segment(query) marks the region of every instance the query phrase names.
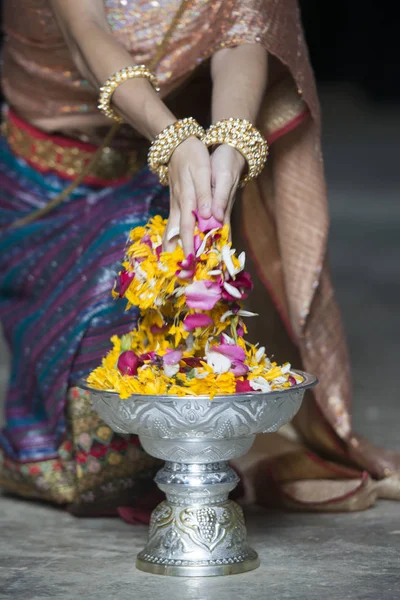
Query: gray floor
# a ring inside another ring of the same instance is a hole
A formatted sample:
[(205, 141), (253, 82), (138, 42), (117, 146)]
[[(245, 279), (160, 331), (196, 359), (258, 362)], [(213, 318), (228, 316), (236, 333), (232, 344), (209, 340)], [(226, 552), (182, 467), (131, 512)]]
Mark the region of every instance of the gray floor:
[[(364, 513), (345, 515), (304, 515), (278, 514), (255, 510), (246, 516), (252, 544), (260, 553), (262, 566), (250, 574), (215, 579), (175, 580), (139, 573), (133, 568), (135, 552), (144, 544), (146, 528), (132, 527), (113, 519), (79, 520), (47, 506), (2, 498), (0, 502), (0, 598), (35, 600), (51, 598), (63, 600), (105, 600), (113, 596), (118, 600), (178, 596), (195, 600), (235, 598), (270, 598), (274, 600), (320, 600), (325, 593), (332, 600), (395, 600), (400, 597), (400, 504), (385, 502)], [(400, 315), (400, 168), (400, 107), (372, 107), (350, 90), (324, 90), (322, 95), (325, 117), (324, 140), (332, 217), (331, 252), (333, 273), (347, 329), (353, 365), (355, 390), (354, 419), (357, 430), (384, 446), (400, 449), (399, 423), (400, 411), (398, 387)], [(0, 367), (0, 396), (3, 391), (7, 368), (4, 350)]]

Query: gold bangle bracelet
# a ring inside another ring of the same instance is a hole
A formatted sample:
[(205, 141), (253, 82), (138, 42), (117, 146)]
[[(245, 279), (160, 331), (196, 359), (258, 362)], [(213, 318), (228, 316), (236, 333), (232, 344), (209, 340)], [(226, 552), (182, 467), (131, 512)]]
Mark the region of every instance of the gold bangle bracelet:
[(168, 185), (168, 165), (173, 153), (180, 144), (190, 137), (194, 136), (203, 141), (205, 134), (204, 128), (200, 126), (194, 118), (190, 117), (177, 121), (166, 128), (158, 135), (151, 145), (148, 154), (148, 166), (151, 172), (158, 174), (161, 183), (166, 186)]
[(119, 85), (130, 79), (141, 77), (147, 79), (154, 87), (155, 91), (159, 92), (160, 88), (156, 76), (144, 65), (139, 65), (135, 66), (129, 66), (122, 69), (111, 76), (103, 85), (100, 89), (100, 93), (98, 103), (98, 108), (104, 115), (113, 120), (121, 123), (123, 120), (111, 106), (111, 102), (113, 94)]
[(241, 179), (240, 184), (242, 188), (252, 179), (258, 176), (264, 168), (268, 155), (268, 146), (266, 141), (259, 131), (247, 120), (236, 118), (230, 118), (228, 119), (219, 121), (209, 127), (204, 138), (204, 142), (208, 147), (216, 145), (226, 144), (234, 148), (240, 152), (247, 162), (248, 166), (248, 172)]

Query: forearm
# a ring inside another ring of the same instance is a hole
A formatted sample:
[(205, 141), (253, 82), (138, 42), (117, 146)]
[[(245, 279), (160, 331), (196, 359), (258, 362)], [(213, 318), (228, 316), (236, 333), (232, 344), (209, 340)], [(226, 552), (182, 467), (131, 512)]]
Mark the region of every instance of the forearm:
[(213, 122), (231, 117), (246, 119), (255, 124), (267, 83), (267, 70), (268, 60), (267, 53), (260, 44), (243, 44), (231, 49), (222, 49), (213, 56), (211, 65), (213, 85), (212, 102), (212, 118)]
[[(76, 65), (80, 72), (97, 91), (110, 76), (122, 68), (132, 64), (131, 56), (113, 37), (105, 17), (102, 2), (91, 0), (92, 4), (88, 5), (87, 0), (82, 0), (78, 3), (74, 0), (52, 0), (53, 8)], [(117, 88), (113, 95), (113, 105), (119, 114), (138, 131), (151, 141), (162, 129), (177, 120), (158, 96), (149, 82), (145, 79), (137, 78), (125, 82)]]

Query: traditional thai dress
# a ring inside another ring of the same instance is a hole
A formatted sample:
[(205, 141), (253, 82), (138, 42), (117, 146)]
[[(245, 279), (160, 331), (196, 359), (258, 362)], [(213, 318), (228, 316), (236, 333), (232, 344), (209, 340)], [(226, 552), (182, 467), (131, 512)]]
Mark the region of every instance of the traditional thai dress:
[[(95, 169), (72, 194), (48, 214), (25, 225), (13, 227), (16, 220), (47, 204), (68, 186), (92, 157), (108, 126), (97, 110), (97, 93), (79, 74), (51, 11), (49, 0), (4, 0), (3, 92), (6, 100), (0, 149), (0, 317), (12, 360), (6, 403), (6, 425), (0, 436), (2, 462), (0, 484), (9, 491), (66, 505), (74, 514), (120, 514), (133, 520), (145, 520), (158, 499), (152, 479), (159, 462), (144, 453), (136, 436), (122, 437), (113, 433), (91, 409), (89, 397), (75, 385), (79, 378), (97, 365), (110, 347), (110, 335), (128, 332), (135, 324), (135, 312), (125, 312), (124, 302), (115, 302), (110, 294), (130, 229), (147, 221), (154, 214), (168, 215), (169, 194), (144, 165), (148, 143), (126, 125), (115, 141), (103, 151)], [(277, 358), (318, 375), (320, 383), (308, 397), (294, 423), (298, 440), (279, 434), (258, 437), (251, 453), (234, 463), (243, 480), (240, 493), (245, 501), (305, 510), (358, 510), (372, 505), (378, 496), (400, 498), (400, 456), (373, 448), (352, 432), (350, 414), (351, 385), (347, 350), (327, 266), (328, 211), (320, 143), (319, 107), (296, 0), (191, 0), (156, 70), (164, 99), (178, 117), (194, 116), (205, 126), (209, 125), (211, 84), (208, 59), (219, 49), (245, 43), (261, 43), (269, 54), (269, 83), (257, 122), (271, 147), (270, 159), (263, 175), (246, 187), (233, 217), (234, 244), (246, 246), (257, 288), (250, 302), (260, 315), (253, 334)], [(112, 35), (131, 53), (133, 65), (150, 62), (181, 1), (104, 0), (104, 6)], [(86, 115), (97, 116), (97, 128), (84, 135), (78, 125)], [(76, 132), (65, 126), (67, 116), (73, 116)], [(52, 133), (43, 132), (49, 119), (56, 124)]]

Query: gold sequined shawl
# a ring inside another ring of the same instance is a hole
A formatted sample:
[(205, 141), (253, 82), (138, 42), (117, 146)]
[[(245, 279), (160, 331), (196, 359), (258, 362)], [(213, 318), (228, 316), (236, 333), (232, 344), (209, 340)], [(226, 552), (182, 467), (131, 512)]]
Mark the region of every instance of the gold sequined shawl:
[[(267, 170), (243, 192), (241, 216), (234, 218), (236, 239), (245, 238), (251, 259), (251, 267), (257, 276), (257, 292), (253, 299), (261, 316), (257, 331), (270, 351), (285, 359), (289, 356), (319, 377), (320, 383), (294, 422), (302, 443), (276, 436), (264, 436), (257, 441), (252, 452), (235, 465), (242, 472), (247, 499), (307, 510), (355, 510), (371, 505), (377, 496), (400, 497), (400, 457), (375, 449), (352, 433), (350, 415), (351, 388), (348, 356), (342, 326), (329, 275), (326, 252), (329, 221), (320, 140), (320, 114), (314, 80), (303, 35), (297, 0), (192, 0), (157, 71), (164, 97), (177, 90), (173, 101), (189, 114), (189, 88), (183, 84), (218, 48), (245, 43), (261, 43), (270, 55), (269, 84), (257, 123), (271, 145), (271, 156)], [(7, 37), (4, 50), (3, 86), (7, 100), (17, 112), (31, 121), (73, 114), (96, 114), (96, 95), (78, 73), (52, 15), (48, 0), (5, 0), (4, 19)], [(157, 43), (162, 39), (180, 0), (147, 1), (143, 0), (105, 0), (104, 5), (112, 32), (131, 53), (133, 63), (145, 63), (152, 57)], [(196, 98), (205, 104), (209, 96), (196, 88)]]

